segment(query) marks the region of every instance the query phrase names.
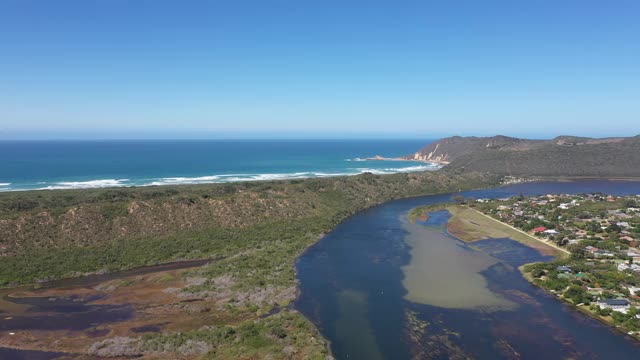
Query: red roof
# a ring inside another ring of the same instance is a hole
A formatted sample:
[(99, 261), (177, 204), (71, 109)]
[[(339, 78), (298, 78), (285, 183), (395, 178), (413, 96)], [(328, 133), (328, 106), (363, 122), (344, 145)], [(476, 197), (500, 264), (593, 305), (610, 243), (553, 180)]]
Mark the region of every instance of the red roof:
[(546, 230), (546, 228), (542, 226), (540, 227), (534, 228), (533, 231), (536, 232), (542, 232)]

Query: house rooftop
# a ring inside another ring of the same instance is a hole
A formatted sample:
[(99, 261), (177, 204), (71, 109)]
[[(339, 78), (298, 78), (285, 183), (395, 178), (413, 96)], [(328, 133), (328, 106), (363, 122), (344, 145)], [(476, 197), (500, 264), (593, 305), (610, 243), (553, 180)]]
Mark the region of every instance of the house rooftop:
[(625, 299), (607, 299), (603, 301), (598, 301), (600, 302), (610, 306), (627, 306), (629, 305), (629, 301)]

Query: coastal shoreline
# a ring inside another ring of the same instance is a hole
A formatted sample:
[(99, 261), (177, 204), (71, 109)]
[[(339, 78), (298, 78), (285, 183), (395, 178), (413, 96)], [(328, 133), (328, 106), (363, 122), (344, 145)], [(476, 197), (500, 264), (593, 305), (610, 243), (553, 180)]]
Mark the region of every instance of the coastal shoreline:
[[(0, 192), (121, 187), (144, 186), (186, 185), (333, 177), (357, 175), (366, 172), (381, 174), (426, 170), (430, 170), (428, 164), (420, 162), (397, 163), (393, 162), (360, 162), (364, 157), (379, 153), (394, 156), (401, 156), (431, 140), (346, 140), (246, 140), (158, 141), (136, 140), (127, 141), (107, 140), (103, 142), (70, 142), (0, 143), (7, 154), (16, 154), (1, 161), (7, 170), (0, 173)], [(59, 154), (56, 169), (48, 170), (47, 153)]]
[[(68, 181), (54, 182), (47, 186), (41, 186), (49, 183), (43, 181), (40, 187), (28, 188), (16, 188), (0, 187), (0, 193), (17, 193), (33, 191), (53, 191), (128, 188), (135, 188), (177, 186), (187, 186), (221, 184), (238, 184), (248, 182), (285, 181), (313, 179), (320, 179), (357, 176), (368, 173), (379, 175), (387, 175), (427, 171), (438, 171), (443, 165), (427, 161), (399, 159), (379, 159), (367, 158), (366, 161), (398, 161), (427, 164), (433, 167), (420, 165), (398, 168), (387, 168), (383, 169), (369, 168), (358, 168), (356, 172), (326, 173), (318, 171), (309, 171), (290, 173), (238, 174), (223, 174), (187, 177), (173, 177), (142, 179), (98, 179), (82, 181)], [(7, 183), (13, 186), (17, 183)]]

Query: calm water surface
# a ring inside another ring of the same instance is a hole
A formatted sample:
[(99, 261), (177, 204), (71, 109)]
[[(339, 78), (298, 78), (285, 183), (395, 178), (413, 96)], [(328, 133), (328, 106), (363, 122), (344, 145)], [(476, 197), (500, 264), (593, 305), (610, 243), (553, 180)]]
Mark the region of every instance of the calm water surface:
[[(338, 359), (403, 359), (412, 358), (443, 359), (467, 357), (485, 359), (567, 359), (640, 359), (640, 344), (611, 328), (583, 315), (524, 280), (516, 267), (529, 262), (551, 260), (536, 251), (509, 239), (493, 239), (467, 244), (447, 235), (443, 225), (447, 222), (446, 213), (438, 213), (429, 224), (408, 224), (404, 219), (408, 211), (417, 206), (451, 200), (450, 194), (421, 197), (390, 202), (363, 212), (342, 223), (298, 259), (297, 268), (302, 292), (295, 306), (312, 320), (331, 342), (332, 350)], [(620, 195), (640, 193), (640, 182), (594, 180), (571, 182), (545, 182), (515, 185), (494, 189), (465, 192), (464, 196), (499, 198), (518, 194), (571, 193), (601, 192)], [(410, 268), (417, 265), (426, 270), (422, 281), (414, 281), (424, 297), (412, 298), (403, 284)], [(478, 291), (465, 291), (467, 287), (477, 287)], [(419, 246), (422, 256), (417, 256), (415, 252)]]

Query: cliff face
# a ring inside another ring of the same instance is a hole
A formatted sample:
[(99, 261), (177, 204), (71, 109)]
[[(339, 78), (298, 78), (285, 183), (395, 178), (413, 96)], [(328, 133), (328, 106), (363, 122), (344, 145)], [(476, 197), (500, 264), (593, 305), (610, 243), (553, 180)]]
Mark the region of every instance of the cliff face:
[(624, 176), (640, 176), (640, 136), (625, 138), (607, 138), (599, 139), (569, 136), (560, 136), (551, 140), (531, 140), (502, 136), (492, 137), (453, 137), (440, 140), (428, 145), (414, 154), (406, 157), (408, 159), (437, 162), (447, 164), (446, 168), (470, 171), (484, 171), (500, 175), (531, 176), (596, 176), (601, 177)]
[(424, 161), (428, 161), (447, 164), (457, 158), (488, 148), (494, 149), (511, 146), (519, 143), (523, 140), (504, 136), (497, 136), (488, 138), (482, 137), (465, 137), (455, 136), (453, 137), (445, 138), (430, 144), (420, 150), (414, 154), (406, 157), (408, 159)]

